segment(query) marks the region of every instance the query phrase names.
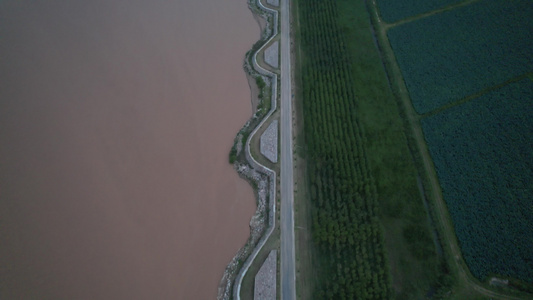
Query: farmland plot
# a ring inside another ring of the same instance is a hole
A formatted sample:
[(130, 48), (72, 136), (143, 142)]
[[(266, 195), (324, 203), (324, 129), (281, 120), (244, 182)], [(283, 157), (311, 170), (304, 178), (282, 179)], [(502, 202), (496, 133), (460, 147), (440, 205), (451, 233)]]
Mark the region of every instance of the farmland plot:
[(423, 114), (455, 101), (477, 93), (483, 90), (529, 72), (533, 71), (533, 36), (533, 6), (530, 0), (493, 0), (479, 2), (391, 28), (388, 32), (389, 41), (394, 52), (415, 109), (419, 114)]
[(421, 121), (426, 140), (435, 165), (445, 199), (453, 221), (457, 237), (461, 246), (464, 258), (474, 276), (480, 279), (492, 274), (499, 274), (513, 277), (529, 282), (533, 282), (533, 207), (532, 203), (533, 195), (533, 120), (533, 81), (527, 78), (463, 104), (453, 107), (438, 114), (425, 118)]

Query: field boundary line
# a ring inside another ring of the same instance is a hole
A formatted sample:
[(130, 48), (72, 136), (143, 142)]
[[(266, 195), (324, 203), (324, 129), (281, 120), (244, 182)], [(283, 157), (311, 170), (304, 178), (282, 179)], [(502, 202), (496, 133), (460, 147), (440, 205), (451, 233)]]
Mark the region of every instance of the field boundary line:
[[(428, 17), (444, 12), (449, 11), (481, 1), (482, 0), (469, 0), (453, 4), (434, 10), (425, 13), (419, 14), (400, 20), (391, 23), (383, 22), (386, 30), (401, 25), (419, 20)], [(379, 11), (377, 7), (375, 8)]]
[(423, 114), (419, 114), (419, 118), (421, 119), (432, 116), (436, 114), (440, 113), (446, 110), (465, 103), (480, 97), (484, 95), (504, 87), (510, 84), (515, 83), (524, 79), (528, 78), (532, 80), (533, 72), (528, 72), (523, 74), (507, 80), (499, 84), (494, 85), (484, 89), (476, 93), (463, 98), (452, 102), (442, 106), (429, 112)]
[(247, 160), (253, 168), (265, 174), (269, 177), (270, 185), (269, 206), (268, 226), (266, 231), (239, 271), (235, 279), (233, 291), (233, 299), (240, 300), (240, 293), (243, 279), (251, 265), (266, 242), (270, 237), (275, 227), (276, 205), (276, 187), (277, 175), (275, 171), (261, 164), (254, 159), (250, 151), (250, 144), (252, 139), (260, 128), (271, 116), (277, 108), (277, 74), (265, 69), (257, 63), (257, 54), (273, 41), (272, 40), (278, 35), (278, 11), (267, 7), (262, 4), (260, 0), (254, 0), (263, 11), (273, 15), (274, 20), (272, 25), (273, 31), (270, 37), (253, 55), (252, 60), (254, 69), (260, 74), (271, 78), (272, 93), (271, 96), (271, 107), (269, 111), (258, 125), (254, 129), (248, 137), (245, 146), (245, 155)]

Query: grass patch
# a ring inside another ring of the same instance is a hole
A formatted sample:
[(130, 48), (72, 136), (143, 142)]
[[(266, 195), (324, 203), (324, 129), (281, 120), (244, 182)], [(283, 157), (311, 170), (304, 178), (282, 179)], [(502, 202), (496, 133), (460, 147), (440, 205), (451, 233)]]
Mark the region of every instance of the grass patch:
[(313, 292), (317, 284), (317, 278), (313, 261), (317, 250), (312, 241), (312, 232), (311, 219), (312, 221), (311, 207), (309, 201), (309, 189), (307, 173), (306, 150), (306, 144), (304, 131), (303, 102), (304, 101), (301, 89), (301, 62), (303, 59), (302, 54), (299, 50), (300, 40), (300, 25), (298, 21), (298, 8), (300, 0), (293, 1), (291, 14), (294, 21), (292, 31), (292, 37), (294, 44), (293, 49), (293, 60), (295, 67), (293, 86), (294, 101), (293, 107), (295, 122), (293, 128), (294, 136), (295, 140), (294, 145), (294, 180), (295, 186), (294, 205), (298, 208), (295, 212), (295, 249), (298, 258), (296, 262), (296, 291), (297, 299), (313, 299)]
[[(445, 262), (438, 255), (432, 234), (433, 230), (422, 198), (419, 192), (417, 181), (418, 172), (409, 149), (402, 119), (397, 104), (389, 86), (382, 62), (372, 34), (372, 29), (364, 1), (337, 1), (338, 26), (343, 35), (353, 81), (349, 83), (354, 86), (357, 118), (364, 133), (366, 154), (371, 174), (375, 180), (379, 207), (379, 220), (384, 231), (386, 256), (390, 270), (394, 296), (399, 299), (422, 298), (434, 294), (446, 283), (445, 276), (448, 272)], [(317, 273), (327, 258), (321, 257), (310, 239), (297, 239), (303, 249), (307, 242), (307, 249), (316, 255), (309, 255), (311, 262), (306, 265), (300, 260), (300, 286), (302, 298), (309, 294), (308, 288), (301, 286), (312, 272)], [(302, 85), (301, 66), (307, 63), (307, 54), (297, 46), (295, 50), (297, 59), (296, 90), (297, 101), (305, 101), (297, 88)], [(309, 205), (309, 212), (302, 208), (296, 217), (309, 220), (316, 209)], [(301, 133), (296, 140), (297, 152), (307, 153)], [(300, 23), (295, 22), (295, 42), (299, 45)], [(310, 191), (309, 181), (305, 180), (307, 187), (299, 184), (298, 191)], [(310, 202), (309, 193), (298, 196), (304, 201)], [(421, 235), (419, 239), (413, 239), (413, 234)], [(292, 7), (298, 7), (302, 3), (297, 3)]]

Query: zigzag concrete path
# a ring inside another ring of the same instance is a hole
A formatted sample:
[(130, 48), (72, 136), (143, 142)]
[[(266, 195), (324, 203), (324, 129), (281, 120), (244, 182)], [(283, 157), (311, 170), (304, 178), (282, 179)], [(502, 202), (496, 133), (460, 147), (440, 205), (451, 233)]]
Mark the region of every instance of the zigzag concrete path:
[(257, 52), (253, 54), (252, 60), (255, 71), (267, 77), (271, 78), (272, 95), (271, 102), (271, 109), (256, 128), (252, 131), (247, 140), (245, 146), (245, 155), (248, 161), (253, 168), (269, 176), (270, 188), (268, 226), (265, 234), (259, 241), (256, 247), (241, 268), (235, 279), (233, 290), (233, 299), (240, 300), (240, 292), (243, 279), (247, 272), (251, 264), (255, 259), (257, 255), (271, 235), (275, 227), (276, 199), (276, 184), (277, 176), (276, 172), (262, 165), (253, 158), (250, 151), (250, 142), (259, 129), (270, 117), (277, 108), (277, 75), (261, 67), (257, 62), (257, 53), (264, 49), (266, 45), (270, 43), (277, 34), (278, 22), (278, 11), (264, 6), (260, 0), (256, 0), (258, 5), (263, 11), (272, 14), (274, 22), (272, 35), (270, 37)]

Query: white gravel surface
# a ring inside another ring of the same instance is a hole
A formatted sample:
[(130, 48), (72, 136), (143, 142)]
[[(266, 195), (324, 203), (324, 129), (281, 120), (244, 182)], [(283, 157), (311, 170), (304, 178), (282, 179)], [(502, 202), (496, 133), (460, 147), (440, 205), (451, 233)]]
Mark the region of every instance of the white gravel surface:
[(279, 5), (279, 0), (267, 0), (267, 4), (278, 7)]
[(264, 59), (266, 63), (275, 68), (279, 68), (279, 43), (280, 42), (276, 41), (264, 51)]
[(260, 150), (263, 155), (268, 159), (274, 163), (277, 163), (278, 159), (278, 120), (273, 120), (272, 122), (261, 136), (260, 141)]
[(277, 258), (277, 250), (272, 250), (255, 277), (254, 294), (254, 300), (276, 300), (276, 280)]

